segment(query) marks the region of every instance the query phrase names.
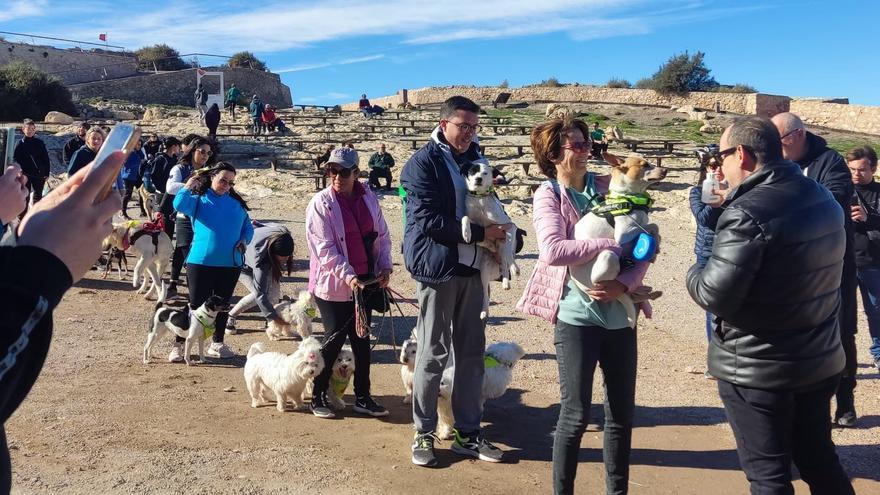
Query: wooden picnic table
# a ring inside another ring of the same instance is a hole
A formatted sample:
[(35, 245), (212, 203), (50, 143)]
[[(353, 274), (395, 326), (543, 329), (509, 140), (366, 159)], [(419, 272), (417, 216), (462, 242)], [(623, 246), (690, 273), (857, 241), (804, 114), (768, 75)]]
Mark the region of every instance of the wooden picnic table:
[(639, 147), (650, 147), (658, 145), (668, 153), (673, 153), (675, 145), (687, 144), (687, 141), (684, 141), (672, 139), (621, 139), (616, 141), (619, 142), (632, 151), (637, 152)]

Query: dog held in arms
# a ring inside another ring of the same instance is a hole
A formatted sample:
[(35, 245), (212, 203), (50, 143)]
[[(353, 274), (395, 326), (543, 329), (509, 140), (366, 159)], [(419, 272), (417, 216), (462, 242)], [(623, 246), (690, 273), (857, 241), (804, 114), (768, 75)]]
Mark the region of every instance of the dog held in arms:
[[(646, 232), (659, 241), (659, 229), (657, 225), (648, 223), (648, 215), (651, 203), (647, 188), (665, 178), (667, 169), (651, 165), (639, 156), (631, 155), (624, 161), (606, 152), (605, 157), (612, 168), (608, 194), (603, 205), (590, 211), (581, 218), (574, 228), (574, 238), (580, 240), (603, 238), (613, 238), (623, 249), (624, 259), (631, 254), (639, 234)], [(569, 267), (570, 276), (584, 295), (598, 282), (616, 279), (621, 270), (621, 257), (612, 251), (606, 249), (586, 263)], [(637, 313), (635, 304), (657, 298), (663, 293), (644, 287), (633, 293), (624, 293), (618, 299), (626, 309), (629, 322), (635, 328)]]
[[(514, 342), (497, 342), (487, 346), (484, 355), (484, 372), (481, 397), (481, 405), (487, 400), (498, 398), (506, 392), (512, 380), (512, 372), (514, 365), (526, 354), (521, 346)], [(453, 391), (454, 363), (444, 370), (441, 380), (438, 404), (438, 421), (436, 433), (441, 440), (451, 438), (453, 428), (455, 423), (451, 400)]]
[(206, 300), (200, 307), (191, 312), (186, 309), (180, 310), (168, 307), (163, 307), (162, 302), (157, 303), (155, 312), (153, 317), (151, 330), (148, 334), (143, 353), (143, 364), (149, 364), (151, 357), (151, 351), (154, 345), (169, 331), (175, 335), (186, 339), (184, 347), (184, 359), (187, 365), (192, 365), (191, 350), (194, 341), (198, 340), (199, 356), (199, 361), (204, 362), (204, 343), (215, 331), (215, 324), (217, 316), (220, 312), (228, 310), (227, 306), (219, 296), (213, 295)]
[(255, 408), (265, 405), (275, 399), (277, 411), (285, 412), (288, 400), (296, 410), (304, 406), (303, 395), (307, 385), (323, 370), (325, 365), (321, 352), (319, 341), (313, 337), (307, 337), (301, 343), (297, 351), (289, 355), (276, 352), (266, 352), (264, 343), (260, 342), (253, 344), (249, 350), (244, 370), (244, 377), (251, 400), (251, 405)]
[(489, 282), (501, 276), (502, 288), (509, 291), (511, 276), (519, 276), (519, 269), (515, 262), (516, 236), (516, 227), (505, 211), (493, 188), (493, 167), (483, 162), (473, 162), (464, 170), (468, 193), (466, 203), (466, 216), (462, 217), (462, 238), (467, 243), (471, 242), (472, 236), (471, 223), (484, 227), (495, 224), (504, 226), (506, 233), (505, 240), (483, 240), (478, 245), (497, 255), (500, 263), (489, 253), (484, 253), (480, 268), (483, 291), (483, 306), (480, 316), (484, 321), (488, 316), (489, 302)]
[(294, 329), (303, 339), (312, 335), (312, 320), (317, 316), (315, 303), (312, 295), (306, 290), (301, 290), (296, 301), (291, 301), (286, 295), (280, 303), (274, 306), (276, 312), (287, 324), (282, 326), (272, 321), (267, 322), (266, 334), (269, 340), (279, 340), (284, 337), (292, 337), (294, 334)]

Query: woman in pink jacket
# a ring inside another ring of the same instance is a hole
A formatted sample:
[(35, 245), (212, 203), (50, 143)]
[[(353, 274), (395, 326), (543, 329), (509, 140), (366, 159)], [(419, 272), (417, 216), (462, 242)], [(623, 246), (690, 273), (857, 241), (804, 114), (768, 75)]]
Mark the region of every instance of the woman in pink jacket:
[(531, 144), (540, 169), (550, 180), (543, 183), (534, 194), (533, 214), (539, 252), (538, 261), (517, 308), (524, 313), (540, 317), (556, 325), (554, 340), (560, 377), (561, 407), (555, 433), (553, 451), (553, 474), (554, 494), (573, 493), (581, 440), (589, 420), (593, 378), (597, 362), (602, 367), (606, 392), (604, 442), (607, 494), (627, 493), (636, 374), (636, 331), (630, 326), (626, 310), (617, 299), (622, 293), (639, 287), (647, 266), (642, 264), (621, 273), (618, 279), (599, 283), (586, 295), (569, 279), (568, 266), (585, 263), (604, 249), (621, 250), (612, 239), (573, 240), (574, 226), (581, 217), (601, 200), (601, 195), (608, 191), (609, 176), (598, 176), (586, 170), (591, 148), (590, 132), (583, 120), (551, 120), (537, 126), (531, 134)]
[[(322, 373), (314, 379), (313, 400), (310, 408), (315, 416), (326, 418), (334, 417), (326, 396), (333, 364), (348, 336), (355, 357), (354, 390), (356, 398), (354, 411), (375, 417), (386, 416), (388, 411), (372, 399), (370, 392), (370, 335), (358, 336), (355, 326), (355, 305), (353, 291), (375, 280), (374, 288), (385, 287), (392, 272), (389, 232), (376, 196), (358, 180), (358, 156), (354, 149), (343, 147), (332, 150), (326, 166), (332, 180), (331, 185), (314, 196), (307, 207), (306, 218), (306, 238), (310, 254), (309, 290), (315, 298), (324, 326), (322, 353), (326, 365)], [(375, 290), (369, 294), (380, 295), (381, 291)], [(368, 324), (371, 310), (366, 310)], [(367, 300), (365, 306), (369, 307), (372, 301)]]

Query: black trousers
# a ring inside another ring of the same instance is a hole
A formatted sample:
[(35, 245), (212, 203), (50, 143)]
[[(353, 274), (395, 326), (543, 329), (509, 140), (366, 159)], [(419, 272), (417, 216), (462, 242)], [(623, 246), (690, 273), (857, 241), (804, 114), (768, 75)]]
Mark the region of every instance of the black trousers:
[[(127, 216), (127, 206), (133, 195), (135, 189), (140, 186), (140, 180), (124, 180), (125, 190), (122, 202), (122, 209), (123, 215)], [(139, 195), (136, 199), (139, 206), (142, 214), (146, 216), (146, 211), (143, 203)]]
[(179, 278), (186, 259), (188, 255), (193, 236), (193, 231), (191, 222), (189, 217), (183, 217), (177, 216), (175, 229), (176, 233), (171, 269), (171, 276), (170, 280), (173, 284), (177, 282)]
[[(355, 359), (354, 384), (354, 390), (356, 397), (362, 397), (370, 395), (370, 368), (371, 354), (369, 336), (359, 337), (355, 330), (355, 305), (353, 301), (340, 302), (328, 301), (315, 297), (316, 302), (324, 327), (324, 334), (322, 346), (322, 356), (325, 362), (324, 370), (314, 380), (314, 395), (326, 392), (329, 386), (329, 379), (332, 372), (332, 367), (348, 336)], [(371, 314), (367, 311), (367, 319), (371, 321)]]
[(33, 203), (36, 203), (41, 200), (43, 196), (43, 192), (47, 178), (43, 177), (35, 177), (27, 176), (28, 181), (27, 186), (32, 191)]
[(719, 380), (717, 386), (736, 440), (739, 461), (750, 483), (751, 493), (755, 495), (795, 493), (791, 484), (791, 462), (796, 465), (804, 481), (808, 484), (813, 495), (854, 495), (854, 490), (838, 459), (831, 436), (830, 400), (838, 385), (839, 377), (834, 376), (805, 391), (784, 391), (747, 388)]
[(841, 283), (841, 302), (839, 318), (840, 322), (840, 336), (846, 359), (845, 367), (840, 377), (840, 381), (836, 393), (836, 404), (835, 419), (848, 412), (855, 412), (854, 401), (854, 391), (856, 387), (857, 364), (857, 352), (855, 338), (857, 327), (857, 274), (854, 268), (846, 263)]
[(386, 182), (386, 188), (391, 189), (392, 175), (390, 169), (380, 168), (371, 168), (369, 175), (369, 184), (373, 189), (377, 189), (380, 187), (379, 180), (380, 178), (384, 178)]
[[(240, 267), (216, 267), (189, 263), (187, 267), (187, 278), (189, 293), (189, 302), (191, 310), (195, 310), (213, 295), (219, 296), (228, 304), (237, 283), (241, 269)], [(228, 316), (228, 311), (218, 313), (216, 321), (216, 330), (213, 336), (213, 342), (223, 342)], [(178, 337), (176, 341), (181, 342), (186, 340)]]

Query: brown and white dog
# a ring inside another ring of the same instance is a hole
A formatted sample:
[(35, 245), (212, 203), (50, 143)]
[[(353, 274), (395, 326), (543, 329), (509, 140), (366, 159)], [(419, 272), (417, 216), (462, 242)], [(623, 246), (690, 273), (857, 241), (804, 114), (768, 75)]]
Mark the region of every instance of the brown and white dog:
[(125, 254), (130, 244), (129, 231), (127, 224), (117, 225), (114, 224), (110, 233), (104, 240), (102, 244), (102, 250), (107, 259), (101, 279), (106, 279), (112, 267), (113, 261), (116, 260), (119, 280), (123, 280), (128, 273), (127, 260)]
[[(574, 227), (574, 238), (580, 240), (604, 238), (614, 239), (624, 249), (624, 253), (630, 252), (638, 237), (645, 230), (659, 241), (659, 229), (656, 224), (649, 223), (648, 211), (650, 206), (627, 204), (624, 198), (624, 206), (611, 213), (601, 215), (591, 211), (584, 215)], [(608, 194), (606, 204), (611, 203), (616, 198), (636, 197), (647, 198), (647, 191), (649, 187), (665, 178), (667, 172), (665, 168), (652, 165), (639, 156), (631, 155), (624, 161), (613, 155), (606, 153), (605, 157), (612, 168)], [(593, 259), (583, 264), (568, 267), (572, 279), (585, 294), (598, 282), (616, 279), (621, 270), (620, 257), (612, 251), (606, 250), (601, 252)], [(636, 310), (634, 303), (659, 297), (661, 292), (641, 291), (637, 295), (623, 294), (619, 299), (626, 309), (630, 322), (634, 327), (636, 319)]]

